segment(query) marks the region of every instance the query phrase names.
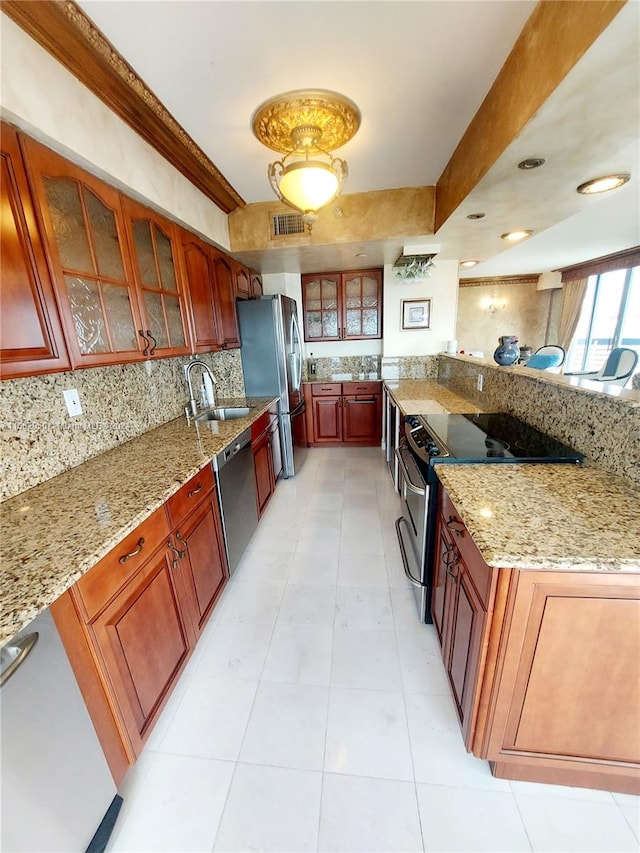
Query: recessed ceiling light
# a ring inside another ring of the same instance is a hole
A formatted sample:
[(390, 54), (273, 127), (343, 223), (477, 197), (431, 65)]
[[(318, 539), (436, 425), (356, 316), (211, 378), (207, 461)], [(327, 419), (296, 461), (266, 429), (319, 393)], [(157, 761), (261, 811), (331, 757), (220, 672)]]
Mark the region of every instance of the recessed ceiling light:
[(480, 213), (474, 213), (467, 215), (466, 219), (474, 220), (478, 220), (483, 218), (487, 215), (483, 212), (478, 212)]
[(518, 163), (518, 168), (526, 171), (535, 169), (540, 167), (546, 162), (544, 158), (537, 158), (528, 158)]
[(460, 262), (460, 267), (466, 268), (470, 268), (478, 264), (480, 262), (477, 260), (465, 260)]
[(501, 235), (501, 238), (510, 242), (517, 242), (528, 238), (533, 234), (533, 230), (517, 230), (515, 231), (506, 233)]
[(618, 188), (626, 183), (630, 180), (630, 174), (617, 174), (593, 179), (584, 183), (577, 187), (577, 192), (583, 194), (595, 194), (609, 191)]
[(367, 253), (363, 252), (359, 252), (361, 253), (357, 253), (356, 256), (358, 258), (365, 258), (368, 256)]

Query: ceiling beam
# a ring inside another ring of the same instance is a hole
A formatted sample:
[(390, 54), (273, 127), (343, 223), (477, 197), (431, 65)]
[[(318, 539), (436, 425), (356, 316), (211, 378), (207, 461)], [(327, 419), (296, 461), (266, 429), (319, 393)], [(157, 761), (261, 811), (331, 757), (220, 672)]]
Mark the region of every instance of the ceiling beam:
[[(437, 183), (435, 225), (436, 233), (519, 134), (582, 56), (623, 7), (627, 0), (541, 0), (532, 13), (478, 111), (469, 125)], [(534, 151), (530, 156), (539, 156), (541, 152)]]
[(120, 54), (72, 0), (2, 0), (1, 9), (69, 71), (225, 213), (244, 207), (245, 202), (216, 167)]

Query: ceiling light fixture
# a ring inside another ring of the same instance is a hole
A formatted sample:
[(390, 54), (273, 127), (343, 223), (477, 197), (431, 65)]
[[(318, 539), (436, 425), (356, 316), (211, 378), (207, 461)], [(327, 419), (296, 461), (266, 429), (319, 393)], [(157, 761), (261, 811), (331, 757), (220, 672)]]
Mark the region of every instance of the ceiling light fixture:
[(479, 261), (477, 260), (465, 260), (460, 262), (460, 267), (465, 268), (469, 268), (473, 267), (479, 263)]
[(359, 128), (361, 119), (358, 107), (348, 98), (335, 92), (324, 90), (296, 90), (269, 99), (256, 110), (252, 118), (253, 132), (260, 142), (284, 157), (268, 165), (268, 178), (275, 195), (284, 203), (300, 211), (310, 233), (319, 210), (331, 203), (339, 194), (348, 173), (346, 161), (332, 156), (330, 152), (341, 147), (353, 137)]
[(506, 233), (501, 235), (501, 239), (511, 242), (517, 242), (528, 238), (533, 234), (533, 230), (517, 230), (515, 231)]
[(466, 218), (470, 220), (478, 220), (483, 218), (487, 215), (483, 212), (480, 212), (476, 213), (468, 214)]
[(588, 195), (606, 192), (618, 188), (627, 183), (630, 179), (630, 174), (617, 174), (593, 179), (582, 184), (577, 187), (577, 193)]

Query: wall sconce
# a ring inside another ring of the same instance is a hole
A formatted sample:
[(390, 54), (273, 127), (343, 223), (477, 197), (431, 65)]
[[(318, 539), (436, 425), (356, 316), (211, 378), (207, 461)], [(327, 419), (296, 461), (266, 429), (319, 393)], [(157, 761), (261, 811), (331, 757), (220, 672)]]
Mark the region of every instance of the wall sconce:
[(486, 299), (482, 301), (481, 306), (483, 310), (492, 315), (499, 311), (504, 310), (507, 304), (506, 299)]

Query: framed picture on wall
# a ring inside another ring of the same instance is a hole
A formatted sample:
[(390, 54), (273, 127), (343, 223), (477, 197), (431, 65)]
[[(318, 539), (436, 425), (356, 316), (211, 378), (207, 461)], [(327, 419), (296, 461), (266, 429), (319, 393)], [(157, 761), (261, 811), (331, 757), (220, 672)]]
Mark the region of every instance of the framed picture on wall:
[(431, 317), (431, 299), (411, 299), (409, 300), (402, 300), (401, 317), (401, 326), (402, 330), (419, 330), (430, 329)]

